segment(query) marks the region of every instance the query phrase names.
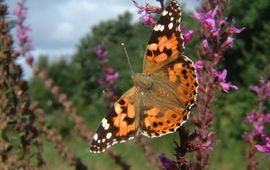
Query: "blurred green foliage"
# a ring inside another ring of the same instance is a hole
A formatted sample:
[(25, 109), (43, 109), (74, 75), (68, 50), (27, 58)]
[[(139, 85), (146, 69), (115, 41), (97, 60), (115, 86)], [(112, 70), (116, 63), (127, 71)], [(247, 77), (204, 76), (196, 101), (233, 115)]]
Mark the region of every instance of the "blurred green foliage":
[(269, 13), (270, 5), (270, 0), (239, 0), (237, 1), (231, 1), (231, 7), (229, 13), (229, 18), (233, 18), (239, 27), (245, 27), (244, 31), (236, 37), (235, 45), (233, 49), (228, 51), (224, 62), (230, 73), (230, 78), (233, 82), (237, 82), (243, 87), (247, 87), (251, 84), (258, 83), (258, 80), (261, 74), (262, 76), (262, 71), (266, 66), (270, 64), (270, 21), (270, 17)]
[[(235, 40), (234, 48), (226, 53), (224, 59), (224, 66), (229, 72), (229, 80), (238, 85), (239, 90), (228, 94), (222, 93), (218, 94), (218, 99), (215, 105), (215, 121), (213, 129), (216, 133), (216, 143), (211, 158), (210, 169), (245, 169), (246, 164), (245, 153), (245, 149), (248, 145), (242, 140), (242, 133), (251, 129), (243, 121), (244, 116), (256, 107), (256, 96), (247, 88), (253, 83), (257, 84), (260, 76), (264, 67), (269, 64), (270, 50), (270, 26), (269, 21), (270, 1), (266, 0), (250, 1), (252, 0), (240, 0), (236, 1), (231, 1), (231, 6), (228, 12), (229, 19), (233, 18), (239, 27), (245, 27), (245, 29)], [(131, 23), (132, 17), (130, 13), (126, 12), (115, 19), (100, 23), (93, 27), (89, 33), (82, 38), (74, 55), (67, 59), (63, 58), (50, 64), (45, 56), (40, 57), (38, 62), (42, 67), (46, 67), (49, 76), (61, 87), (61, 91), (67, 94), (69, 99), (73, 101), (80, 114), (84, 117), (91, 131), (95, 131), (100, 121), (105, 114), (109, 107), (104, 96), (102, 87), (97, 83), (101, 73), (101, 69), (95, 56), (94, 49), (97, 45), (102, 44), (106, 47), (109, 53), (109, 65), (120, 73), (120, 79), (117, 85), (119, 91), (119, 95), (132, 86), (130, 72), (121, 43), (124, 42), (131, 57), (132, 66), (137, 73), (141, 70), (144, 50), (149, 37), (151, 33), (151, 28), (143, 26), (139, 23)], [(98, 169), (111, 169), (114, 164), (107, 156), (101, 155), (95, 155), (88, 153), (88, 142), (78, 138), (73, 130), (72, 125), (61, 109), (61, 105), (55, 101), (54, 97), (48, 92), (39, 78), (34, 77), (30, 82), (30, 91), (33, 99), (39, 102), (40, 107), (44, 108), (48, 116), (48, 124), (54, 128), (66, 138), (66, 144), (72, 148), (91, 168)], [(130, 142), (125, 144), (117, 145), (112, 148), (122, 154), (125, 158), (135, 169), (149, 167), (146, 162), (141, 149)], [(166, 153), (169, 157), (173, 157), (173, 140), (177, 140), (177, 135), (168, 135), (162, 138), (149, 140), (149, 142), (158, 153)], [(193, 59), (195, 59), (199, 38), (195, 31), (194, 39), (186, 46), (185, 54)], [(192, 13), (183, 13), (183, 21), (187, 31), (189, 29), (197, 30), (199, 24), (191, 18)], [(49, 160), (54, 160), (58, 156), (52, 149), (50, 144), (46, 144), (45, 154)], [(269, 169), (270, 161), (264, 158), (262, 154), (258, 154), (261, 159), (260, 169)], [(54, 161), (50, 166), (54, 169), (61, 168), (59, 163)]]

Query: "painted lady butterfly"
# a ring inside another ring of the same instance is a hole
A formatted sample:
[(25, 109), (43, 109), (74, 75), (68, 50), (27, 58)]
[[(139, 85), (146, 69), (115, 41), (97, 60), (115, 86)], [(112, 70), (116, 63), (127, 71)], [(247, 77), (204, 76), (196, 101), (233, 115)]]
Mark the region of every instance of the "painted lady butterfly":
[(174, 132), (187, 120), (190, 111), (195, 102), (196, 98), (198, 84), (197, 81), (195, 68), (192, 61), (187, 57), (183, 55), (184, 43), (182, 34), (180, 30), (181, 9), (176, 0), (172, 0), (167, 8), (162, 12), (159, 20), (155, 26), (147, 47), (146, 55), (144, 60), (142, 73), (136, 73), (131, 76), (135, 85), (125, 93), (114, 105), (109, 111), (106, 116), (102, 121), (96, 133), (94, 134), (92, 143), (90, 147), (90, 151), (96, 153), (102, 152), (111, 146), (116, 143), (123, 142), (133, 138), (139, 133), (149, 137), (157, 137)]

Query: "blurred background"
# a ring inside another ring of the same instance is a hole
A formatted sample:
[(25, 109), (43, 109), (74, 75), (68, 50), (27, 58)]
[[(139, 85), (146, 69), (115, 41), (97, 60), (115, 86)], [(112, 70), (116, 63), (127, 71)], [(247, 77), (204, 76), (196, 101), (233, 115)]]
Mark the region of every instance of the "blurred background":
[[(89, 131), (95, 131), (108, 109), (112, 101), (132, 86), (129, 69), (121, 43), (124, 42), (131, 59), (132, 65), (137, 73), (141, 70), (144, 50), (152, 29), (143, 25), (139, 20), (138, 10), (131, 1), (123, 0), (100, 1), (88, 0), (50, 0), (44, 1), (26, 0), (27, 12), (26, 24), (31, 28), (31, 35), (33, 47), (32, 53), (34, 57), (34, 63), (38, 63), (41, 68), (46, 68), (48, 77), (54, 81), (72, 102), (80, 116), (83, 117)], [(213, 130), (216, 134), (216, 141), (210, 157), (209, 169), (234, 170), (246, 169), (246, 148), (248, 144), (243, 141), (242, 135), (244, 131), (250, 131), (250, 126), (244, 123), (244, 117), (256, 107), (256, 95), (249, 90), (250, 85), (259, 85), (259, 79), (264, 73), (265, 67), (269, 65), (270, 49), (270, 27), (269, 18), (270, 2), (266, 0), (239, 0), (231, 1), (226, 14), (229, 20), (234, 20), (238, 28), (245, 27), (244, 31), (235, 37), (234, 47), (225, 53), (223, 65), (228, 71), (228, 81), (232, 82), (238, 86), (239, 90), (229, 93), (220, 92), (214, 106), (215, 110), (215, 117)], [(24, 57), (17, 60), (23, 66), (23, 77), (29, 82), (29, 92), (33, 100), (38, 102), (38, 107), (43, 108), (45, 112), (48, 127), (52, 128), (63, 137), (64, 144), (71, 150), (91, 169), (120, 169), (108, 155), (89, 153), (89, 141), (80, 138), (74, 128), (74, 124), (64, 112), (63, 107), (44, 85), (43, 80), (33, 75), (33, 71), (26, 63)], [(179, 2), (183, 5), (182, 24), (188, 29), (194, 30), (194, 36), (192, 40), (186, 47), (185, 54), (196, 61), (196, 52), (200, 40), (196, 31), (199, 27), (198, 22), (193, 18), (195, 10), (201, 5), (199, 0), (183, 0)], [(131, 141), (122, 144), (116, 145), (111, 149), (120, 153), (121, 157), (131, 165), (131, 169), (155, 169), (147, 160), (141, 147)], [(51, 142), (44, 138), (44, 155), (47, 169), (73, 169), (57, 152)], [(161, 138), (147, 139), (147, 144), (151, 145), (157, 155), (164, 153), (173, 160), (174, 141), (179, 141), (177, 134), (171, 134)], [(264, 154), (258, 153), (260, 162), (259, 169), (270, 169), (270, 160)], [(15, 11), (17, 0), (7, 0), (10, 12)], [(157, 1), (146, 1), (152, 5), (160, 6)], [(109, 82), (104, 82), (104, 76), (110, 76)], [(138, 4), (145, 4), (144, 0), (138, 0)], [(191, 123), (187, 121), (187, 127), (192, 127)], [(12, 34), (16, 34), (13, 28)]]
[[(50, 61), (56, 60), (60, 57), (67, 57), (75, 53), (76, 47), (79, 43), (80, 39), (88, 33), (92, 27), (100, 22), (115, 18), (119, 15), (127, 11), (132, 15), (130, 23), (138, 22), (140, 16), (137, 14), (138, 10), (134, 5), (132, 1), (118, 0), (108, 2), (103, 0), (102, 1), (84, 0), (75, 1), (73, 0), (63, 0), (55, 1), (51, 0), (47, 1), (43, 1), (27, 0), (26, 3), (28, 11), (26, 22), (32, 29), (31, 37), (33, 38), (34, 48), (33, 53), (35, 57), (44, 54), (48, 55)], [(200, 2), (196, 0), (187, 1), (188, 0), (180, 2), (185, 5), (185, 9), (193, 12)], [(7, 3), (9, 6), (9, 11), (15, 11), (17, 0), (8, 0)], [(29, 78), (32, 70), (25, 66), (25, 78)], [(158, 1), (152, 1), (150, 5), (159, 5)], [(144, 5), (147, 1), (140, 0), (136, 2)], [(24, 62), (22, 59), (20, 62)]]

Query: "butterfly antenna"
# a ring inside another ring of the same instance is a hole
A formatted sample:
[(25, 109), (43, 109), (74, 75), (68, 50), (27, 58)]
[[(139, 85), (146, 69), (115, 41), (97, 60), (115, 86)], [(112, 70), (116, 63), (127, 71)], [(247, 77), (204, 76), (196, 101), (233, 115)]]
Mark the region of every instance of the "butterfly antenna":
[(124, 43), (122, 43), (122, 45), (126, 55), (130, 69), (131, 73), (134, 74), (134, 72), (132, 68), (130, 58), (128, 54)]

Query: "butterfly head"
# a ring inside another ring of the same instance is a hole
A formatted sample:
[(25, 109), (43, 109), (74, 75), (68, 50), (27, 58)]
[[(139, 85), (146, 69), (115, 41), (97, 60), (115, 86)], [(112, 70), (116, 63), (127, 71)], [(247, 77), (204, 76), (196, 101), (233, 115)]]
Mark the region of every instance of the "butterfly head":
[(132, 75), (131, 78), (133, 79), (134, 85), (141, 88), (145, 90), (147, 90), (151, 88), (153, 84), (153, 80), (150, 74), (144, 73), (136, 73)]

